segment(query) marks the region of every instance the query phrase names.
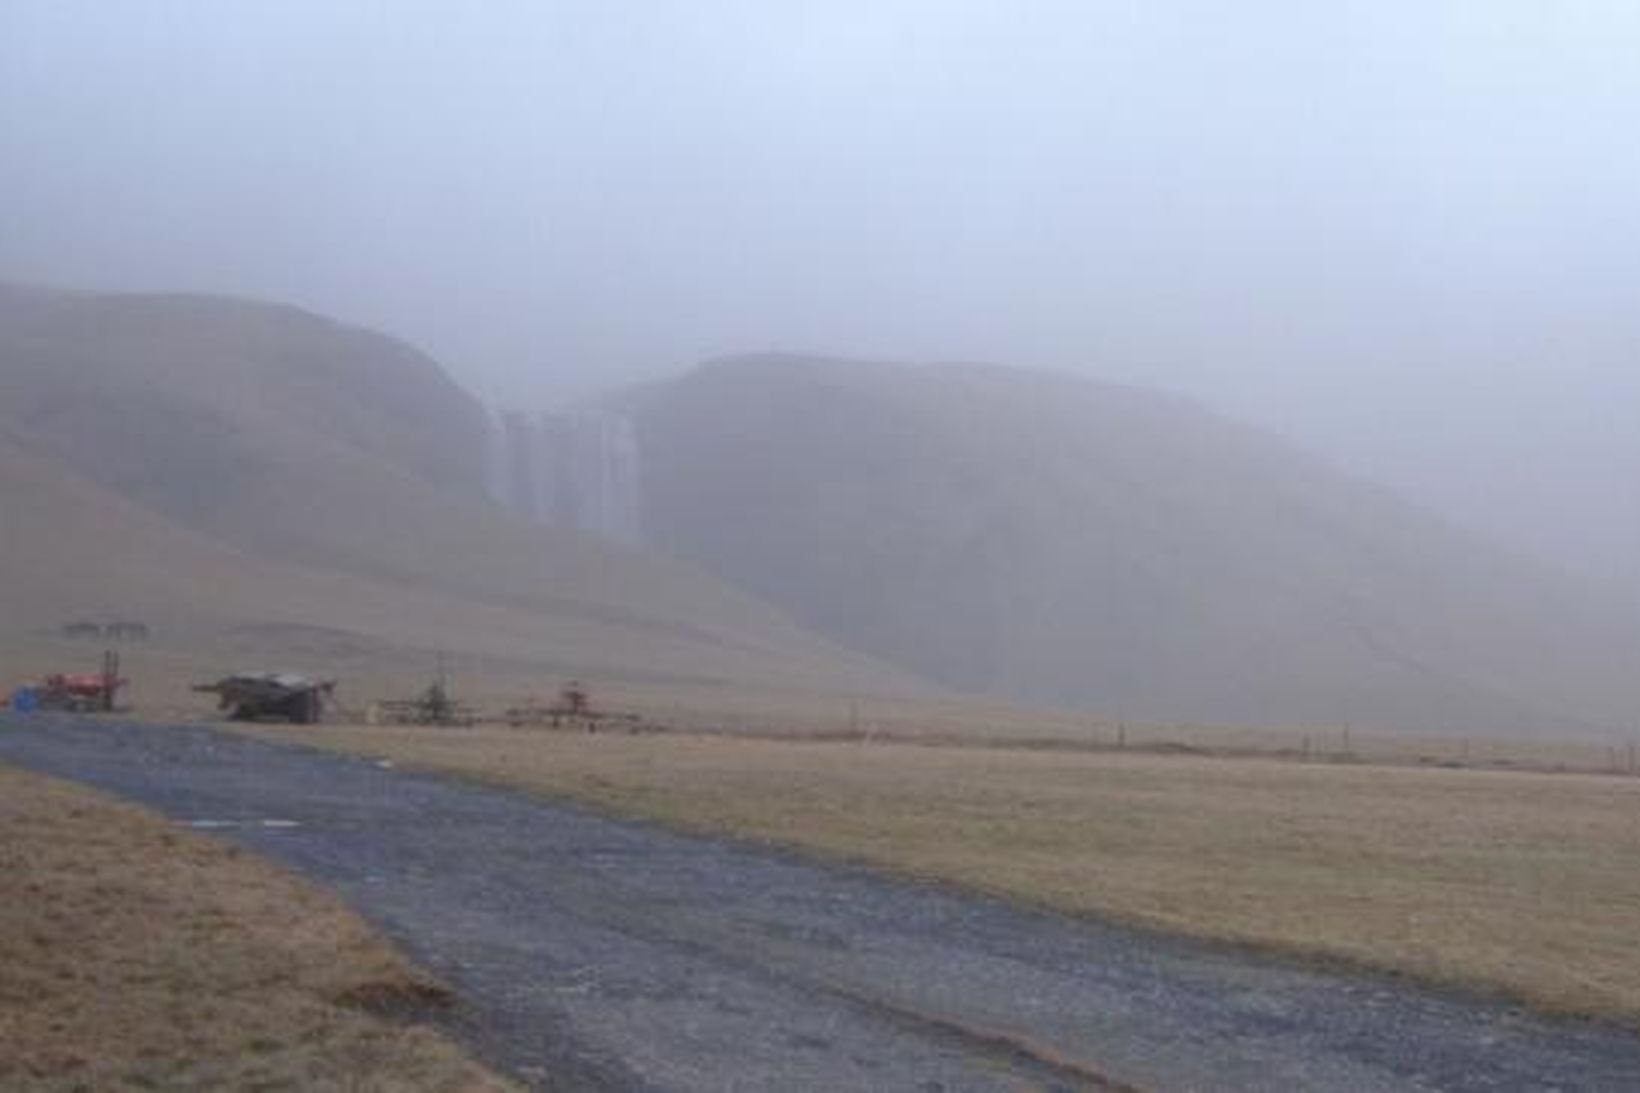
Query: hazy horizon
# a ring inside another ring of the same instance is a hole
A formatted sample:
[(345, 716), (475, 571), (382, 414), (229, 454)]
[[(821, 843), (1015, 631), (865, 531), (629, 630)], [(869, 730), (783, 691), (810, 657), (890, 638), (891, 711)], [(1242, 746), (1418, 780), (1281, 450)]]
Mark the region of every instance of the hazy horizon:
[(110, 5), (17, 1), (0, 10), (0, 180), (9, 226), (0, 236), (0, 277), (84, 287), (225, 292), (288, 301), (403, 336), (433, 353), (473, 390), (496, 401), (546, 403), (682, 368), (708, 355), (768, 349), (899, 359), (975, 359), (1060, 368), (1183, 392), (1297, 438), (1336, 461), (1573, 568), (1640, 588), (1640, 443), (1629, 421), (1640, 400), (1640, 321), (1628, 298), (1636, 273), (1640, 160), (1627, 151), (1628, 124), (1640, 109), (1639, 12), (1615, 3), (1252, 4), (704, 3), (489, 5), (271, 3)]

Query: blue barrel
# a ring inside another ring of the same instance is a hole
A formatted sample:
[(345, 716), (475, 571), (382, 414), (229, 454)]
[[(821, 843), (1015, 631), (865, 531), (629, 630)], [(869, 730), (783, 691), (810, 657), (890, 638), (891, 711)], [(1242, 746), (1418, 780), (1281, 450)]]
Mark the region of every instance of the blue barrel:
[(37, 688), (29, 687), (19, 687), (12, 693), (11, 705), (14, 712), (21, 713), (30, 713), (38, 710), (40, 696)]

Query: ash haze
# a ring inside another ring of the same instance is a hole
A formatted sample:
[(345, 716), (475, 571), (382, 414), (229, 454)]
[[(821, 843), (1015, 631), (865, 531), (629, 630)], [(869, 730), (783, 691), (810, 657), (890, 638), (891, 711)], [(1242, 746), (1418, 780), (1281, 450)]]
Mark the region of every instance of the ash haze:
[(512, 402), (560, 400), (681, 368), (707, 355), (772, 348), (869, 357), (982, 359), (1065, 368), (1188, 393), (1298, 437), (1341, 462), (1584, 573), (1640, 589), (1640, 441), (1632, 424), (1640, 401), (1640, 162), (1633, 136), (1640, 113), (1640, 8), (1615, 0), (1331, 3), (702, 0), (483, 4), (8, 0), (0, 9), (0, 278), (110, 289), (186, 289), (282, 299), (390, 331), (424, 346), (480, 393)]

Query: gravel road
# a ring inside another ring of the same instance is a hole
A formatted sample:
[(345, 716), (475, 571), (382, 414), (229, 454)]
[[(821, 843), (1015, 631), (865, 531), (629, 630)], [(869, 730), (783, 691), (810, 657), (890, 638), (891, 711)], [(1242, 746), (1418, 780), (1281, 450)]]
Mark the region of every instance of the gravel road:
[(598, 1090), (979, 1090), (1137, 1088), (1152, 1090), (1640, 1090), (1640, 1037), (1599, 1025), (1548, 1022), (1483, 1002), (1422, 991), (1386, 979), (1311, 970), (1240, 953), (1066, 918), (736, 842), (686, 837), (521, 794), (203, 730), (0, 714), (0, 760), (84, 781), (235, 841), (335, 889), (460, 994), (452, 1029), (496, 1066), (544, 1087)]

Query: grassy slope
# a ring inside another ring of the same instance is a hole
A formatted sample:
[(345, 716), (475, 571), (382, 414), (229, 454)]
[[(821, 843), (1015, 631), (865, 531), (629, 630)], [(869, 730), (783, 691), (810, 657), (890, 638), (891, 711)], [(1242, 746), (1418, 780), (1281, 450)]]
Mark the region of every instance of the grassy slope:
[[(105, 297), (0, 289), (0, 504), (7, 509), (8, 543), (0, 545), (0, 601), (11, 637), (82, 615), (143, 617), (205, 650), (234, 628), (302, 625), (356, 634), (363, 643), (409, 651), (424, 668), (433, 650), (584, 673), (870, 692), (919, 689), (904, 676), (804, 632), (780, 613), (687, 568), (524, 525), (479, 499), (479, 410), (431, 362), (398, 343), (290, 309), (189, 297)], [(297, 646), (296, 663), (315, 650)]]
[(1504, 992), (1550, 1010), (1640, 1021), (1640, 954), (1631, 943), (1640, 925), (1640, 782), (1632, 778), (1303, 764), (1287, 762), (882, 744), (794, 742), (691, 736), (624, 737), (481, 730), (463, 731), (339, 728), (273, 734), (531, 788), (687, 828), (764, 839), (954, 882), (1074, 912), (1108, 916), (1196, 936), (1242, 942)]
[(1078, 705), (1129, 718), (1270, 724), (1358, 724), (1426, 732), (1560, 730), (1624, 724), (1640, 697), (1628, 667), (1639, 648), (1631, 628), (1553, 577), (1255, 430), (1219, 418), (1182, 400), (1056, 374), (974, 366), (909, 366), (772, 356), (724, 360), (630, 397), (645, 451), (647, 520), (657, 542), (780, 605), (823, 632), (960, 689)]
[(499, 1090), (509, 1088), (427, 1027), (372, 1015), (374, 1006), (423, 1012), (442, 1003), (442, 992), (333, 899), (210, 839), (178, 830), (160, 818), (63, 782), (0, 768), (0, 967), (0, 1087), (52, 1090), (135, 1088), (191, 1089), (290, 1088), (325, 1090)]

